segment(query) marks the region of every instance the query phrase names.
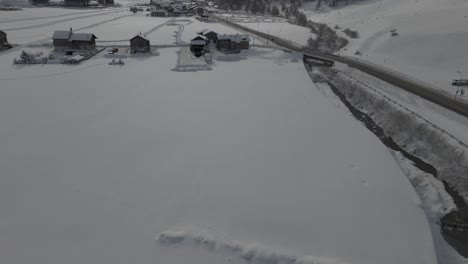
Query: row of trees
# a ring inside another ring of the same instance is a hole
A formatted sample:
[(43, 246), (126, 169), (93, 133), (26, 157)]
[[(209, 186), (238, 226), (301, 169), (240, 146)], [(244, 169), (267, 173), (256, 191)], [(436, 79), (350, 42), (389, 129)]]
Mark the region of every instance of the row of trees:
[(317, 0), (316, 10), (317, 9), (319, 9), (323, 7), (324, 6), (333, 7), (344, 6), (358, 2), (364, 1), (362, 0)]
[[(310, 38), (308, 42), (308, 48), (312, 50), (319, 50), (323, 52), (332, 53), (346, 46), (348, 42), (345, 38), (339, 37), (334, 30), (325, 24), (318, 23), (308, 20), (307, 16), (299, 9), (303, 4), (302, 0), (283, 0), (272, 2), (272, 0), (218, 0), (218, 4), (221, 8), (231, 10), (241, 10), (252, 14), (256, 14), (277, 16), (281, 15), (289, 19), (290, 22), (300, 26), (309, 28), (316, 36), (315, 38)], [(324, 4), (329, 5), (335, 5), (339, 2), (350, 3), (360, 0), (314, 0), (312, 2), (317, 2), (317, 6)]]
[(278, 16), (283, 13), (287, 17), (294, 16), (299, 8), (302, 4), (302, 0), (283, 0), (279, 1), (267, 0), (218, 0), (217, 4), (223, 9), (235, 11), (239, 11), (239, 10), (254, 14), (269, 15)]

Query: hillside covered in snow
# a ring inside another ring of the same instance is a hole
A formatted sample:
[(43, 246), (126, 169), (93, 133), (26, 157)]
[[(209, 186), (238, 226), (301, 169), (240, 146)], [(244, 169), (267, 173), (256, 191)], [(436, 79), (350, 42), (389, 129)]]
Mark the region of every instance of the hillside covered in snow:
[(349, 38), (350, 43), (340, 54), (360, 57), (365, 60), (393, 69), (426, 82), (437, 88), (452, 94), (457, 90), (451, 84), (452, 79), (459, 78), (463, 75), (468, 78), (468, 53), (467, 49), (468, 37), (468, 2), (464, 0), (377, 0), (375, 1), (360, 1), (351, 5), (334, 8), (324, 8), (319, 11), (316, 10), (316, 2), (305, 3), (302, 9), (312, 21), (325, 23), (341, 32), (348, 28), (358, 32), (359, 38)]

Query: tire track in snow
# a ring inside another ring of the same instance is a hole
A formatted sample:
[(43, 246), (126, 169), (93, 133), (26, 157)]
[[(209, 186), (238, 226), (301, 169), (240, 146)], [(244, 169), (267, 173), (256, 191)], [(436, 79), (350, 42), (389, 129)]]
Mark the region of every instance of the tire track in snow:
[[(45, 38), (28, 43), (21, 45), (15, 46), (14, 48), (1, 52), (0, 51), (0, 56), (11, 52), (16, 51), (22, 48), (33, 45), (42, 43), (51, 39), (53, 37), (49, 37)], [(80, 28), (79, 28), (74, 31), (78, 31), (95, 27), (102, 25), (109, 22), (115, 21), (122, 18), (134, 15), (132, 14), (128, 15), (126, 15), (99, 22)]]
[[(142, 35), (147, 36), (151, 34), (162, 27), (168, 24), (169, 23), (173, 22), (176, 19), (174, 18), (165, 22), (154, 27), (148, 31), (142, 33)], [(128, 37), (128, 39), (110, 40), (98, 40), (97, 42), (101, 43), (116, 42), (123, 42), (131, 40)]]
[(87, 18), (100, 16), (115, 13), (124, 12), (127, 10), (121, 10), (119, 11), (114, 11), (101, 13), (97, 14), (82, 16), (71, 18), (63, 19), (51, 22), (49, 22), (32, 26), (22, 27), (13, 28), (5, 29), (2, 30), (6, 31), (13, 31), (26, 29), (30, 29), (35, 28), (48, 26), (53, 25), (60, 23), (65, 22), (82, 19)]
[(81, 68), (68, 71), (66, 71), (58, 73), (43, 75), (28, 76), (20, 77), (4, 78), (0, 78), (0, 81), (7, 81), (16, 80), (29, 79), (46, 77), (57, 76), (85, 70), (98, 66), (103, 65), (107, 65), (107, 63), (100, 63), (92, 65), (91, 65)]
[(9, 23), (23, 21), (39, 20), (44, 19), (54, 18), (70, 16), (78, 15), (83, 14), (94, 13), (103, 12), (103, 10), (94, 10), (96, 11), (91, 11), (72, 13), (59, 15), (43, 17), (30, 18), (24, 19), (19, 19), (3, 21), (0, 21), (0, 24), (5, 23)]

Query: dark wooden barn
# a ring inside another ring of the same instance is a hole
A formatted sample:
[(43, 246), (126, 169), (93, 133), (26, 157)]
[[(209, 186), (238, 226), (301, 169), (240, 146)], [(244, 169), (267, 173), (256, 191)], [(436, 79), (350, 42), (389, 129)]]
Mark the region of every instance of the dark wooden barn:
[(53, 40), (53, 44), (56, 49), (60, 49), (69, 48), (70, 46), (69, 39), (72, 33), (71, 29), (70, 31), (55, 31), (52, 38)]
[(54, 46), (56, 50), (59, 49), (66, 49), (66, 48), (86, 50), (95, 49), (97, 37), (91, 33), (74, 33), (70, 28), (70, 31), (55, 31), (53, 37), (52, 36)]
[(30, 0), (30, 3), (33, 5), (50, 4), (48, 3), (51, 1), (47, 0)]
[(194, 52), (194, 53), (197, 57), (202, 55), (204, 52), (207, 46), (208, 40), (206, 37), (202, 36), (198, 36), (191, 40), (190, 45), (190, 51)]
[(95, 41), (97, 38), (94, 34), (90, 33), (72, 33), (69, 39), (71, 43), (71, 47), (74, 49), (80, 49), (87, 50), (94, 49), (96, 45), (96, 41)]
[(0, 45), (4, 45), (8, 44), (7, 38), (7, 34), (3, 31), (0, 30)]
[(99, 0), (98, 3), (102, 5), (114, 5), (114, 0)]
[(215, 43), (217, 42), (217, 38), (218, 34), (216, 32), (210, 30), (202, 32), (202, 35), (206, 37), (210, 42)]
[(238, 34), (234, 35), (218, 35), (217, 38), (217, 49), (221, 51), (224, 51), (237, 52), (243, 49), (248, 49), (249, 47), (250, 41), (250, 37), (247, 35), (241, 35)]
[(148, 39), (140, 35), (138, 35), (130, 39), (131, 52), (135, 53), (136, 52), (150, 52), (151, 49), (150, 42)]
[(85, 7), (89, 6), (90, 0), (65, 0), (65, 4), (66, 6), (81, 7)]

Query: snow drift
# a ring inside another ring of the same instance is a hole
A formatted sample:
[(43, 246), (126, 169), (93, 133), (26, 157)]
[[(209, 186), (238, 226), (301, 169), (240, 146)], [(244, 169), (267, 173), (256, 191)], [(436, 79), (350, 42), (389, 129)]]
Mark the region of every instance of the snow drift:
[(301, 257), (275, 251), (261, 245), (244, 243), (239, 241), (227, 241), (215, 238), (215, 237), (205, 232), (193, 233), (184, 231), (168, 230), (159, 234), (156, 238), (156, 242), (163, 246), (171, 246), (180, 245), (196, 247), (205, 250), (215, 253), (224, 254), (242, 259), (247, 263), (264, 264), (345, 264), (345, 262), (311, 256), (303, 256)]

